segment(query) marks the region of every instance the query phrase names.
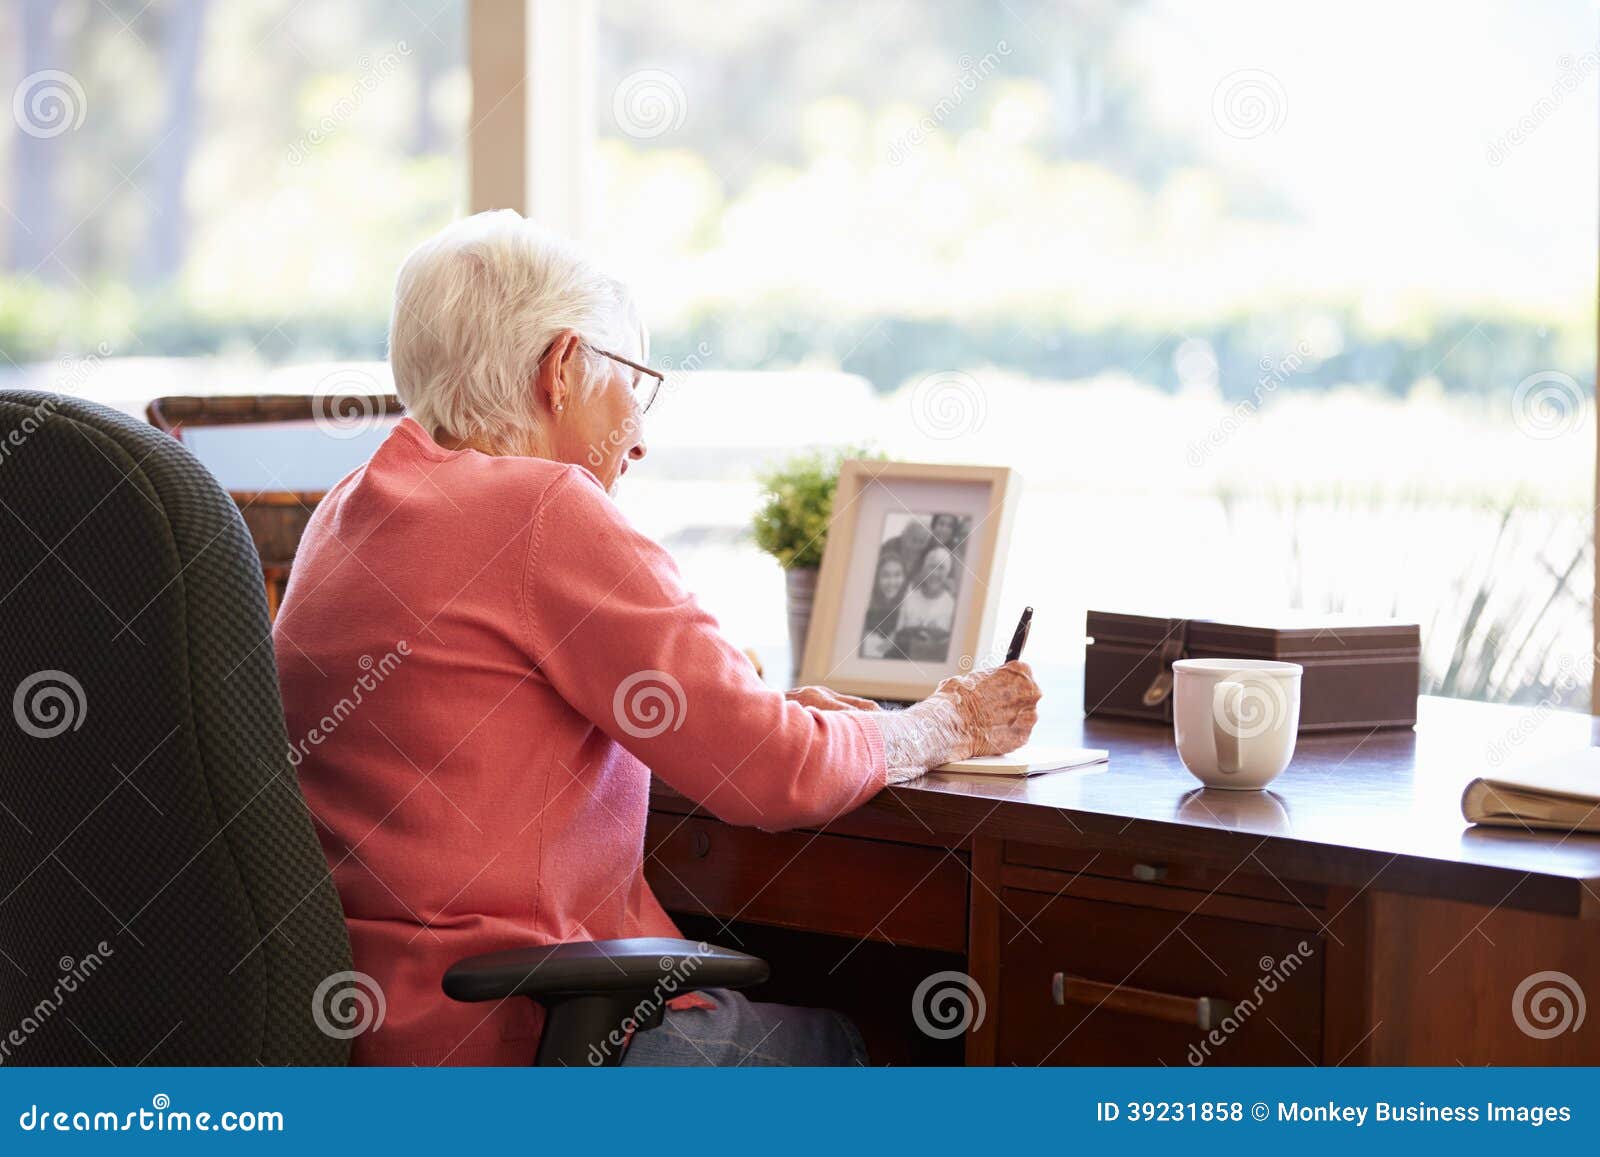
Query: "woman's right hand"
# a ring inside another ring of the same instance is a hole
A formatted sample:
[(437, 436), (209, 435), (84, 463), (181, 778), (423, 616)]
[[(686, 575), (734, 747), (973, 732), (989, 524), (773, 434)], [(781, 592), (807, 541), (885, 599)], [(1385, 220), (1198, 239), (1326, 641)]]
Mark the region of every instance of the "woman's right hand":
[(960, 725), (960, 751), (953, 757), (958, 759), (1007, 753), (1023, 746), (1029, 738), (1038, 718), (1037, 708), (1041, 693), (1028, 664), (1014, 660), (999, 667), (943, 680), (933, 697), (945, 699), (954, 706)]

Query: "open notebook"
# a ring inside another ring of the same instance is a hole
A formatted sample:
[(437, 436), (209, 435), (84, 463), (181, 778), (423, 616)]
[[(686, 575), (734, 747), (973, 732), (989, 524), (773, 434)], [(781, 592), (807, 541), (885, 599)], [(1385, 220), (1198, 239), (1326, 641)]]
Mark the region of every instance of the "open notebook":
[(1585, 748), (1513, 771), (1474, 779), (1465, 790), (1462, 801), (1463, 817), (1474, 823), (1567, 831), (1600, 832), (1600, 748)]
[(1071, 748), (1027, 745), (1006, 754), (961, 760), (939, 766), (933, 771), (1020, 777), (1087, 767), (1108, 761), (1108, 752), (1104, 749)]

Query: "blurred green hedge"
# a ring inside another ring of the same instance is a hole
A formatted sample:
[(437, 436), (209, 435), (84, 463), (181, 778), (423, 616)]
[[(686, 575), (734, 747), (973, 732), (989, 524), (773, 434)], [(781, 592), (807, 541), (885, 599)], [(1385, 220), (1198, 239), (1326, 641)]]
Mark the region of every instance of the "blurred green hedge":
[[(809, 314), (771, 302), (757, 302), (735, 314), (699, 315), (683, 326), (653, 333), (653, 356), (668, 365), (693, 364), (710, 369), (773, 369), (834, 366), (866, 377), (879, 390), (890, 391), (924, 373), (993, 367), (1047, 380), (1075, 380), (1118, 371), (1165, 389), (1180, 386), (1174, 355), (1187, 339), (1205, 341), (1216, 360), (1223, 396), (1244, 399), (1258, 389), (1265, 365), (1290, 352), (1308, 317), (1342, 335), (1338, 352), (1296, 366), (1285, 386), (1298, 391), (1358, 382), (1401, 394), (1421, 379), (1437, 378), (1447, 392), (1480, 396), (1509, 389), (1531, 373), (1556, 369), (1588, 384), (1594, 375), (1593, 334), (1551, 328), (1528, 319), (1451, 316), (1422, 320), (1406, 335), (1364, 335), (1349, 313), (1287, 309), (1274, 318), (1250, 317), (1181, 331), (1132, 325), (1085, 329), (1064, 318), (906, 317), (836, 318)], [(295, 360), (384, 358), (387, 317), (375, 309), (320, 310), (283, 318), (215, 314), (171, 294), (138, 295), (124, 285), (63, 287), (0, 277), (0, 353), (17, 364), (94, 351), (104, 344), (113, 355), (145, 356), (249, 355), (269, 364)]]

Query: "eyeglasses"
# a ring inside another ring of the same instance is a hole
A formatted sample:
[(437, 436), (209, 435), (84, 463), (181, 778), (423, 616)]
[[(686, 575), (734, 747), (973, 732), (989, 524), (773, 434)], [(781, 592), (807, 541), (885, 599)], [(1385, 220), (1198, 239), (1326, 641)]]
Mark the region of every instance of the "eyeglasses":
[(661, 372), (622, 356), (589, 344), (590, 350), (635, 370), (640, 376), (634, 383), (633, 387), (640, 402), (641, 413), (647, 413), (655, 400), (666, 377)]

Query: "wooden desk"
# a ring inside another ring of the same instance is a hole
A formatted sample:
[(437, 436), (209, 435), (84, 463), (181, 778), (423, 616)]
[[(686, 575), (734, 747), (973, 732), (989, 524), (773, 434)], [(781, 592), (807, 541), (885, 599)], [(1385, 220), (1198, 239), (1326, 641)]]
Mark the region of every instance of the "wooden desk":
[[(1600, 838), (1469, 828), (1459, 817), (1460, 789), (1501, 754), (1509, 763), (1596, 741), (1592, 717), (1424, 699), (1417, 730), (1304, 738), (1290, 768), (1265, 794), (1202, 790), (1180, 765), (1167, 731), (1150, 725), (1066, 719), (1042, 727), (1040, 738), (1109, 748), (1112, 762), (1104, 770), (1013, 781), (938, 775), (884, 791), (864, 808), (816, 832), (767, 833), (725, 826), (658, 784), (647, 842), (647, 873), (664, 905), (681, 914), (844, 937), (833, 945), (886, 944), (958, 955), (985, 999), (985, 1019), (964, 1041), (968, 1063), (1298, 1064), (1600, 1064), (1600, 1009), (1568, 1031), (1540, 1036), (1560, 1020), (1555, 984), (1574, 1008), (1600, 996)], [(1209, 1013), (1216, 1031), (1196, 1027)]]

